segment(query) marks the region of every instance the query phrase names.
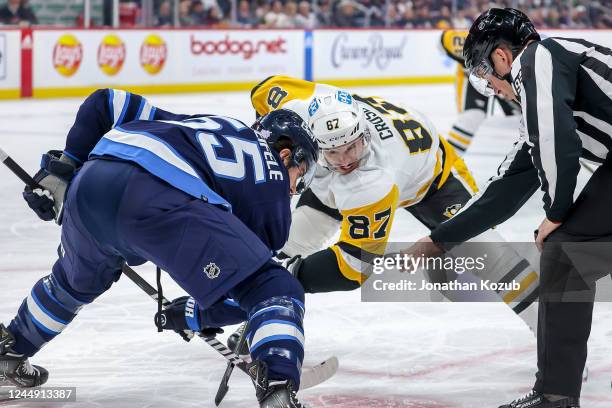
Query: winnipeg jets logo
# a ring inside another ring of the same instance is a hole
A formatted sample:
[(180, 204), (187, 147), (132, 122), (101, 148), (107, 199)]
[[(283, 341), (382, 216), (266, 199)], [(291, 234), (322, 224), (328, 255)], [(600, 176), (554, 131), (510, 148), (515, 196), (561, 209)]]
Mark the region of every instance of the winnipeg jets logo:
[(215, 263), (211, 262), (204, 268), (204, 272), (209, 279), (214, 279), (218, 277), (220, 275), (221, 271), (220, 269)]

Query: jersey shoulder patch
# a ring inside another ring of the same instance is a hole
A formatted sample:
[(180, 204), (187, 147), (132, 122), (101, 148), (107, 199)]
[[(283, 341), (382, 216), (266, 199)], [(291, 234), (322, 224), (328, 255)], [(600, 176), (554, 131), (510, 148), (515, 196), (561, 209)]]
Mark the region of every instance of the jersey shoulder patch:
[(287, 102), (297, 99), (303, 100), (312, 97), (315, 87), (315, 83), (296, 78), (285, 76), (272, 76), (258, 84), (251, 92), (251, 102), (258, 115), (264, 115), (273, 110), (281, 108)]

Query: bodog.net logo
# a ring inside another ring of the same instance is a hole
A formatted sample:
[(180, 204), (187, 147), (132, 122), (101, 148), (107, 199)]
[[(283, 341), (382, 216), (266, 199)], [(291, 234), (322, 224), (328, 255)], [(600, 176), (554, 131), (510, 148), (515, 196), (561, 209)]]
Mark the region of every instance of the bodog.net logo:
[(78, 39), (72, 34), (63, 34), (57, 41), (54, 47), (52, 59), (54, 68), (62, 75), (66, 77), (69, 77), (75, 74), (79, 68), (83, 57), (83, 50), (82, 45)]
[(115, 34), (109, 34), (103, 38), (98, 48), (97, 58), (100, 69), (106, 74), (110, 76), (116, 75), (121, 69), (124, 63), (126, 56), (126, 50), (125, 45), (121, 39)]
[(229, 33), (224, 39), (216, 40), (198, 40), (193, 33), (190, 37), (191, 47), (191, 53), (196, 56), (204, 54), (205, 55), (241, 55), (245, 61), (260, 53), (277, 54), (283, 54), (287, 53), (285, 46), (286, 40), (280, 36), (276, 39), (270, 40), (252, 40), (248, 39), (244, 40), (230, 39)]
[(167, 58), (167, 46), (164, 40), (159, 36), (155, 34), (149, 34), (144, 40), (140, 49), (140, 64), (147, 73), (154, 75), (161, 71)]

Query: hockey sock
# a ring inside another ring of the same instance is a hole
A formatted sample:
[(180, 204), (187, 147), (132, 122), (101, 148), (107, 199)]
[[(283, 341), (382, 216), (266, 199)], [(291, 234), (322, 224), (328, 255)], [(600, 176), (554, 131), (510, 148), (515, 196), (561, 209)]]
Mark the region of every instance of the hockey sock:
[(15, 352), (30, 357), (36, 353), (48, 342), (57, 336), (74, 318), (80, 309), (85, 303), (76, 299), (63, 289), (54, 275), (50, 274), (36, 282), (29, 295), (22, 303), (17, 314), (10, 324), (8, 328), (15, 338), (16, 342), (13, 348)]
[(303, 325), (304, 305), (299, 300), (288, 297), (273, 297), (255, 306), (251, 311), (249, 321), (249, 330), (247, 338), (251, 355), (254, 360), (261, 360), (267, 362), (270, 380), (282, 380), (289, 379), (293, 381), (296, 387), (299, 387), (300, 373), (304, 356), (304, 334)]
[(230, 295), (248, 312), (248, 331), (246, 335), (252, 359), (266, 362), (268, 369), (268, 378), (272, 380), (292, 380), (297, 390), (300, 383), (300, 377), (304, 353), (304, 332), (303, 327), (304, 305), (304, 292), (303, 288), (296, 278), (289, 274), (275, 262), (270, 261), (264, 265), (254, 274), (231, 291)]

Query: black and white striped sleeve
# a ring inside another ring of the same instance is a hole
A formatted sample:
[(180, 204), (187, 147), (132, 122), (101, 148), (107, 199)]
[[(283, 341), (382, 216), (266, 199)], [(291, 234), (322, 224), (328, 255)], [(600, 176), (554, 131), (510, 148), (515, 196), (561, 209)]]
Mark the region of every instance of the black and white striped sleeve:
[(539, 43), (535, 43), (526, 48), (520, 58), (520, 64), (515, 64), (512, 74), (515, 86), (519, 92), (526, 129), (532, 149), (531, 154), (540, 179), (542, 189), (544, 193), (544, 208), (549, 221), (563, 222), (572, 204), (578, 174), (580, 169), (579, 160), (582, 149), (582, 143), (576, 131), (576, 125), (572, 108), (576, 91), (576, 68), (573, 64), (576, 59), (551, 39)]
[(466, 241), (503, 222), (512, 216), (533, 194), (537, 190), (539, 183), (537, 172), (531, 161), (530, 148), (524, 137), (521, 137), (499, 167), (496, 175), (490, 178), (486, 186), (480, 191), (451, 219), (442, 223), (431, 232), (430, 236), (432, 240), (444, 248), (449, 249), (456, 244)]

